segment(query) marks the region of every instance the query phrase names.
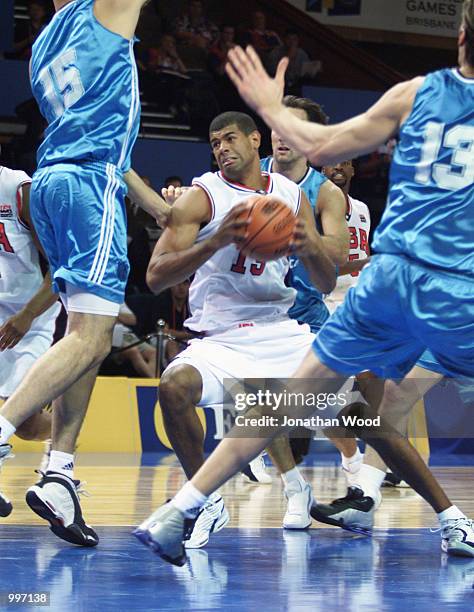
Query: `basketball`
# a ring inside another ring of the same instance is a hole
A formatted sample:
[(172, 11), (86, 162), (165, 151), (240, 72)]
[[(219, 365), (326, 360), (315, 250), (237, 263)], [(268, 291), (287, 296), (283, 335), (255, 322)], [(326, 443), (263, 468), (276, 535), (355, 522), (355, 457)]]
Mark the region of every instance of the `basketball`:
[(267, 195), (251, 197), (249, 201), (251, 205), (250, 209), (244, 213), (250, 221), (248, 228), (248, 237), (241, 250), (250, 256), (263, 261), (267, 261), (277, 259), (285, 255), (288, 250), (289, 244), (292, 237), (296, 221), (296, 217), (290, 208), (281, 200), (273, 196)]

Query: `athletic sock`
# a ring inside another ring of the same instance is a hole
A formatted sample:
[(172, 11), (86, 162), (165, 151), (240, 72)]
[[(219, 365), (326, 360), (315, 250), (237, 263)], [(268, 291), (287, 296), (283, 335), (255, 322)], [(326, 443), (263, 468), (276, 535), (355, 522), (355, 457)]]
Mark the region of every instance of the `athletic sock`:
[(16, 429), (7, 419), (0, 415), (0, 444), (6, 444), (12, 435), (15, 433)]
[(307, 483), (301, 474), (298, 468), (296, 466), (290, 470), (286, 472), (281, 474), (281, 477), (283, 481), (285, 488), (286, 489), (290, 484), (298, 482), (302, 491)]
[(356, 451), (351, 457), (346, 457), (341, 453), (342, 466), (344, 470), (353, 474), (357, 474), (360, 470), (363, 463), (363, 459), (364, 455), (360, 451), (358, 447)]
[(52, 472), (59, 473), (68, 477), (72, 480), (74, 479), (74, 456), (75, 455), (58, 451), (52, 450), (50, 456), (48, 466), (46, 472)]
[(362, 463), (358, 476), (359, 485), (364, 493), (364, 495), (376, 500), (379, 494), (380, 488), (385, 477), (385, 472), (374, 467)]
[(188, 518), (194, 518), (198, 515), (199, 511), (208, 499), (208, 497), (204, 495), (189, 481), (188, 481), (170, 502)]
[(465, 514), (461, 511), (460, 511), (458, 507), (453, 505), (445, 510), (437, 514), (437, 516), (441, 526), (444, 527), (449, 521), (456, 520), (462, 518), (466, 518)]

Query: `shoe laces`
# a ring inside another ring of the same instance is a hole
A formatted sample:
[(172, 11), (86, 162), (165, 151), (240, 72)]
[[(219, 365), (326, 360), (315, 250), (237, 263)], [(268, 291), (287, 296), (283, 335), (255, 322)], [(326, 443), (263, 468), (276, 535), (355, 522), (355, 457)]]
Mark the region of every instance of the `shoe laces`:
[(470, 527), (474, 532), (474, 520), (462, 517), (455, 519), (451, 519), (445, 522), (447, 523), (436, 528), (430, 528), (430, 533), (437, 533), (446, 529), (456, 529), (462, 527)]
[[(81, 481), (76, 479), (72, 479), (67, 476), (66, 477), (73, 482), (77, 496), (92, 497), (92, 495), (84, 488), (88, 481)], [(39, 474), (43, 478), (47, 477), (47, 473), (37, 468), (34, 472)]]

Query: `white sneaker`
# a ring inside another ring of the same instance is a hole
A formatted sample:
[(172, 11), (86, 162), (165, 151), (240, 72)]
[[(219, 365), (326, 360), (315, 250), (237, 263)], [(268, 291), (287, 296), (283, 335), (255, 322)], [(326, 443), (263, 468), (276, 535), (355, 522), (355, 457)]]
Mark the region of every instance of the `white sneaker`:
[(223, 529), (230, 519), (229, 515), (222, 498), (218, 493), (214, 493), (206, 503), (201, 510), (193, 524), (184, 538), (184, 545), (186, 549), (201, 548), (207, 544), (211, 533), (215, 533)]
[(311, 486), (307, 483), (302, 487), (299, 481), (295, 481), (288, 484), (285, 488), (285, 495), (288, 501), (287, 509), (283, 521), (283, 528), (288, 529), (306, 529), (311, 525), (312, 519), (310, 513), (311, 508), (314, 503)]
[(451, 555), (460, 556), (474, 557), (474, 521), (467, 518), (461, 518), (448, 521), (443, 527), (441, 531), (442, 542), (441, 546), (443, 551)]
[(272, 484), (272, 478), (270, 474), (266, 471), (266, 467), (263, 455), (259, 455), (246, 466), (242, 471), (243, 476), (246, 481), (252, 484)]
[(79, 481), (73, 480), (59, 473), (49, 472), (47, 474), (43, 474), (41, 480), (27, 490), (26, 501), (30, 508), (39, 516), (50, 523), (50, 529), (55, 535), (64, 540), (80, 546), (90, 547), (98, 545), (99, 539), (95, 531), (84, 521), (79, 501), (79, 494), (84, 492)]

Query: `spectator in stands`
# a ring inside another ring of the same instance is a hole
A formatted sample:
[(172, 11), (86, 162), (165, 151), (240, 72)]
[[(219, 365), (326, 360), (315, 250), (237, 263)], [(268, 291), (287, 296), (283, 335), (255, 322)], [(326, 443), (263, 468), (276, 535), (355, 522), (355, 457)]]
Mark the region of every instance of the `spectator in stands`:
[[(155, 375), (156, 361), (156, 348), (148, 342), (143, 343), (117, 353), (113, 352), (108, 359), (103, 374), (126, 374), (147, 378), (153, 378)], [(139, 340), (138, 336), (134, 333), (133, 329), (137, 324), (137, 317), (125, 302), (120, 309), (117, 322), (114, 328), (112, 345), (114, 349), (122, 349), (135, 343)], [(131, 367), (131, 371), (122, 369), (125, 364)]]
[(256, 11), (252, 17), (252, 27), (247, 31), (246, 42), (249, 42), (255, 49), (265, 64), (270, 52), (277, 47), (282, 45), (281, 39), (275, 31), (266, 29), (266, 15), (261, 11)]
[(163, 34), (157, 48), (151, 47), (149, 50), (148, 69), (152, 71), (161, 72), (165, 71), (178, 73), (178, 75), (185, 75), (187, 70), (176, 48), (176, 41), (173, 35), (169, 34)]
[(179, 176), (177, 175), (174, 175), (167, 177), (164, 182), (164, 188), (167, 188), (166, 189), (171, 186), (176, 187), (174, 188), (182, 187), (184, 183), (183, 179)]
[(219, 37), (209, 50), (209, 69), (213, 76), (216, 86), (216, 90), (221, 110), (226, 110), (230, 108), (234, 110), (246, 110), (246, 108), (232, 83), (225, 72), (225, 66), (229, 50), (236, 46), (235, 38), (236, 34), (235, 26), (228, 24), (224, 24), (221, 28)]
[(188, 0), (186, 13), (177, 19), (175, 25), (175, 36), (182, 45), (207, 50), (216, 38), (218, 31), (216, 26), (208, 19), (204, 13), (203, 1), (199, 0)]
[(159, 319), (163, 319), (166, 323), (165, 332), (173, 337), (177, 340), (169, 340), (166, 344), (164, 363), (169, 361), (184, 348), (186, 342), (194, 336), (183, 327), (184, 321), (189, 317), (188, 298), (190, 281), (186, 280), (157, 295), (132, 295), (127, 298), (127, 303), (136, 316), (137, 323), (136, 332), (140, 336), (156, 331), (156, 324)]
[(312, 62), (307, 54), (299, 45), (300, 42), (298, 33), (294, 30), (288, 29), (285, 34), (283, 44), (275, 49), (269, 54), (268, 61), (268, 68), (274, 74), (280, 60), (284, 57), (289, 57), (289, 64), (285, 76), (285, 93), (292, 95), (301, 96), (301, 81), (305, 75), (314, 77), (321, 68), (321, 63), (317, 61)]
[(221, 27), (220, 34), (217, 40), (209, 49), (209, 57), (210, 67), (213, 73), (219, 77), (225, 76), (225, 67), (229, 50), (236, 46), (235, 39), (235, 26), (227, 24)]
[(29, 0), (27, 8), (29, 19), (25, 21), (21, 21), (17, 26), (15, 30), (14, 58), (28, 60), (31, 58), (31, 49), (34, 42), (47, 24), (49, 19), (46, 5), (40, 0)]

